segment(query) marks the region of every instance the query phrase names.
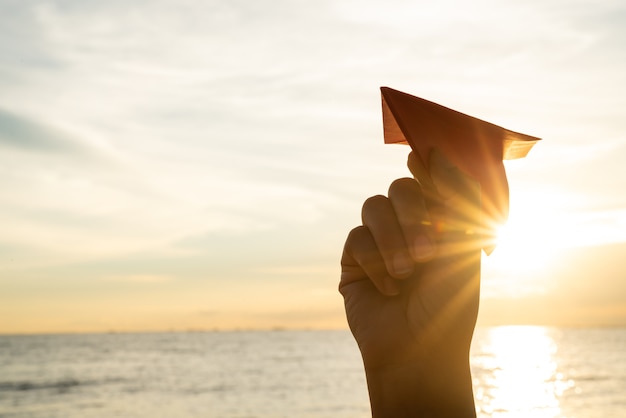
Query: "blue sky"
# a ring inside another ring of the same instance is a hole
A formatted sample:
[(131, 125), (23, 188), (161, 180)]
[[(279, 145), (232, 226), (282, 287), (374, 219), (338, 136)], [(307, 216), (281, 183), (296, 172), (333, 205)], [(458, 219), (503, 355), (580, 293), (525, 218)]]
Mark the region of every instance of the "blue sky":
[[(571, 247), (586, 247), (619, 258), (619, 243), (626, 241), (626, 117), (626, 6), (620, 1), (406, 1), (122, 1), (0, 1), (0, 228), (0, 332), (83, 330), (293, 326), (342, 326), (342, 303), (336, 289), (339, 254), (347, 231), (358, 223), (361, 202), (370, 195), (384, 193), (392, 179), (406, 175), (406, 148), (382, 145), (379, 86), (388, 85), (515, 130), (544, 138), (526, 160), (507, 164), (512, 197), (511, 230), (518, 232), (517, 245), (485, 262), (485, 296), (488, 301), (551, 294), (558, 282), (546, 263), (531, 274), (519, 267), (531, 258), (545, 261)], [(609, 272), (604, 279), (609, 289), (621, 273)], [(590, 267), (580, 275), (603, 276)], [(626, 295), (615, 307), (626, 305)]]

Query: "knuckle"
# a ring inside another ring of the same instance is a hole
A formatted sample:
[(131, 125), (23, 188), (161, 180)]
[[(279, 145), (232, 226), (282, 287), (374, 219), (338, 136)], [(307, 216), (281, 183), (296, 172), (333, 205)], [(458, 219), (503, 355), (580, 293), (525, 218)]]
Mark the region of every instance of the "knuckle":
[(376, 195), (370, 197), (365, 201), (363, 206), (365, 207), (374, 206), (378, 206), (385, 203), (387, 201), (387, 197), (386, 197), (382, 195)]
[(390, 205), (388, 198), (382, 195), (376, 195), (368, 198), (364, 203), (362, 209), (362, 219), (364, 222), (372, 215), (380, 212), (384, 208)]
[(346, 240), (346, 246), (353, 242), (358, 242), (366, 238), (369, 233), (369, 231), (367, 227), (363, 226), (357, 226), (350, 231)]
[(406, 178), (401, 178), (394, 180), (391, 184), (389, 188), (388, 194), (390, 197), (409, 192), (414, 192), (418, 189), (418, 185), (416, 181), (412, 178), (404, 177)]

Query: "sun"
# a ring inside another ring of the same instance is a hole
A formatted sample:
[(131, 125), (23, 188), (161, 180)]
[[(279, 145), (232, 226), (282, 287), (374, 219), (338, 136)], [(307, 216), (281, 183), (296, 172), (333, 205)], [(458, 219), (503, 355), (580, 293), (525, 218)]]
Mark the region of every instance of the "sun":
[(553, 249), (546, 241), (542, 241), (541, 236), (536, 234), (541, 228), (527, 222), (507, 223), (509, 224), (499, 227), (496, 233), (496, 247), (493, 253), (489, 257), (489, 262), (496, 265), (501, 268), (509, 270), (529, 272), (545, 268), (549, 264)]
[(557, 285), (565, 267), (577, 261), (571, 259), (572, 249), (605, 244), (612, 241), (623, 235), (626, 228), (619, 229), (619, 219), (626, 219), (626, 214), (622, 218), (621, 212), (609, 216), (604, 213), (586, 212), (583, 198), (569, 191), (545, 187), (534, 187), (530, 189), (515, 188), (511, 197), (510, 212), (507, 224), (496, 228), (496, 249), (488, 256), (482, 258), (482, 272), (484, 288), (493, 296), (507, 295), (517, 297), (526, 294), (544, 294)]
[(512, 213), (507, 224), (497, 229), (496, 248), (489, 256), (484, 256), (482, 264), (483, 288), (486, 294), (499, 297), (506, 295), (516, 297), (526, 294), (539, 294), (543, 293), (552, 286), (550, 278), (554, 269), (558, 267), (560, 253), (563, 243), (548, 219), (531, 216), (526, 211), (521, 217)]
[(496, 237), (496, 247), (492, 254), (484, 260), (501, 271), (507, 271), (513, 273), (532, 273), (548, 269), (563, 249), (573, 245), (572, 228), (564, 222), (560, 213), (545, 206), (542, 207), (530, 203), (523, 205), (512, 206), (510, 216), (506, 224), (497, 228)]

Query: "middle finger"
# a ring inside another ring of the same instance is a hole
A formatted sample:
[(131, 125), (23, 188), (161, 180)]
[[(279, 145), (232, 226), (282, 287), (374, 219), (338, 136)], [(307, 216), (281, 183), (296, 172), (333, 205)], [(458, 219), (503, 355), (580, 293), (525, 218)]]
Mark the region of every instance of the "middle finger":
[(362, 221), (364, 226), (368, 227), (382, 257), (388, 272), (393, 277), (397, 279), (402, 279), (406, 278), (412, 274), (414, 270), (414, 262), (410, 256), (402, 230), (393, 207), (390, 201), (386, 196), (378, 195), (369, 198), (364, 202), (362, 210)]

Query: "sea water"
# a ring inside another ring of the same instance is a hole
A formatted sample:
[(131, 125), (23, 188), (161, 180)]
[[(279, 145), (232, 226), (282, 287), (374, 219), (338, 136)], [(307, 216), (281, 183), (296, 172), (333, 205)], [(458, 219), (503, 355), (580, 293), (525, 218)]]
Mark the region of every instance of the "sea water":
[[(357, 347), (348, 331), (232, 331), (221, 332), (0, 336), (0, 418), (145, 417), (264, 417), (327, 417), (369, 417), (369, 404), (361, 360)], [(535, 327), (495, 327), (477, 329), (471, 355), (475, 399), (479, 417), (626, 417), (626, 328), (588, 329), (566, 329)]]

